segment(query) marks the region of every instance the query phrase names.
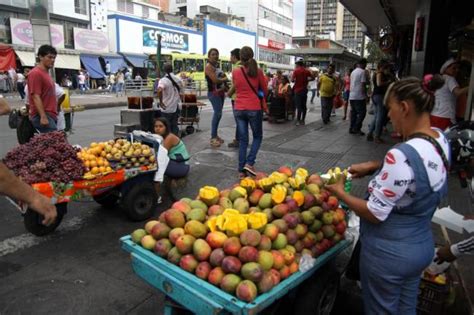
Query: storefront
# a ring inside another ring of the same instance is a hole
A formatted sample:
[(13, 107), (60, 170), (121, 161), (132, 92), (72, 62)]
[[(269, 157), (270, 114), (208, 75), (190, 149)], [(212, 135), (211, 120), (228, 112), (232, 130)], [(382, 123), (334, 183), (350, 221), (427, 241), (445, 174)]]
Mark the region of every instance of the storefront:
[(293, 57), (282, 52), (286, 49), (290, 49), (293, 47), (289, 44), (287, 44), (259, 36), (258, 41), (258, 60), (265, 62), (273, 65), (272, 69), (277, 69), (284, 70), (295, 66), (291, 66), (294, 62), (294, 57)]

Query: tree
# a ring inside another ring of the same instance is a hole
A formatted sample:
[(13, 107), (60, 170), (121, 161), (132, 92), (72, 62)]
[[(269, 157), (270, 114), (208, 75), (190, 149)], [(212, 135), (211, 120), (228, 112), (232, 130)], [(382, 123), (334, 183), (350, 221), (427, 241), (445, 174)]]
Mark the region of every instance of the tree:
[(380, 60), (385, 59), (389, 59), (389, 56), (382, 51), (378, 46), (378, 42), (372, 40), (367, 43), (366, 48), (368, 53), (367, 58), (368, 63), (377, 64)]

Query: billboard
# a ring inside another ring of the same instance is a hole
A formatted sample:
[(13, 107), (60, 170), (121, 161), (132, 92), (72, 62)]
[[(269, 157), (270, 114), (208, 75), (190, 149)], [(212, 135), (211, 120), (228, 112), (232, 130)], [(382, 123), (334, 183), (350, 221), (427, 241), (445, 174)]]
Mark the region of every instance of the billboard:
[[(10, 25), (12, 41), (12, 44), (16, 44), (21, 45), (33, 47), (33, 34), (32, 27), (31, 23), (27, 20), (23, 20), (14, 18), (10, 18)], [(63, 25), (54, 24), (50, 24), (51, 39), (52, 45), (56, 48), (64, 48), (64, 34)]]
[(175, 31), (154, 28), (147, 26), (143, 26), (143, 46), (157, 48), (157, 43), (158, 35), (162, 35), (161, 42), (161, 47), (165, 49), (176, 50), (189, 51), (189, 43), (188, 34), (183, 33)]
[(74, 45), (75, 49), (80, 50), (90, 51), (97, 52), (109, 52), (109, 42), (107, 34), (101, 31), (96, 31), (87, 29), (79, 28), (73, 28), (74, 36)]

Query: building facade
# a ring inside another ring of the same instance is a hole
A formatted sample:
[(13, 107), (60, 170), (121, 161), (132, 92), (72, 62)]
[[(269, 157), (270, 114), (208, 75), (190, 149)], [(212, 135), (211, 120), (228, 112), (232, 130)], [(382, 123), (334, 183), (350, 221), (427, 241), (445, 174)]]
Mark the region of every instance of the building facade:
[(362, 30), (362, 24), (337, 0), (307, 0), (306, 5), (306, 35), (323, 37), (340, 42), (346, 46), (359, 52), (363, 51), (364, 36)]
[[(258, 60), (267, 62), (272, 69), (272, 64), (289, 66), (292, 62), (292, 57), (284, 54), (280, 51), (291, 47), (293, 31), (293, 5), (292, 1), (275, 0), (176, 0), (170, 0), (169, 7), (170, 13), (177, 12), (184, 15), (189, 18), (194, 18), (201, 15), (205, 7), (211, 7), (222, 13), (234, 16), (240, 21), (237, 26), (242, 27), (248, 31), (257, 33), (257, 47), (256, 56)], [(205, 17), (212, 20), (212, 15)]]

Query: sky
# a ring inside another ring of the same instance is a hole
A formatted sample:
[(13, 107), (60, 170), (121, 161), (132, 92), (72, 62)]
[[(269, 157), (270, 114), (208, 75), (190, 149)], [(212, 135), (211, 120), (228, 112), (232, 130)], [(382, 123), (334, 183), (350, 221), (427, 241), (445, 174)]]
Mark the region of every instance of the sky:
[(306, 0), (293, 0), (293, 36), (304, 36), (305, 30), (305, 4)]

